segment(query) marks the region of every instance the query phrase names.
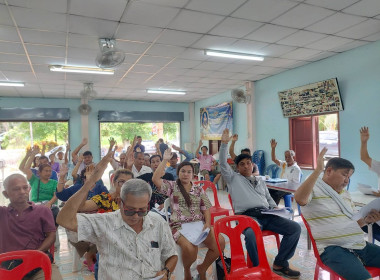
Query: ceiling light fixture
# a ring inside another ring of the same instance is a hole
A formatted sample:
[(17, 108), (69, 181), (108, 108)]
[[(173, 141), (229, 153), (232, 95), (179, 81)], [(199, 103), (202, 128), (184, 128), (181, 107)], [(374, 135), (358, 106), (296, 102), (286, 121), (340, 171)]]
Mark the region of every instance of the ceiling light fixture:
[(113, 75), (114, 74), (114, 70), (110, 69), (105, 69), (93, 67), (85, 67), (75, 66), (55, 65), (49, 65), (49, 67), (50, 71), (55, 72), (61, 72), (78, 73), (97, 74), (109, 75)]
[(205, 55), (221, 57), (233, 58), (238, 59), (252, 60), (259, 61), (263, 61), (264, 59), (264, 57), (250, 54), (240, 53), (230, 52), (220, 51), (210, 50), (206, 50), (204, 51)]
[(23, 82), (12, 82), (4, 81), (0, 81), (0, 86), (4, 86), (17, 87), (24, 87), (25, 85), (25, 83)]
[(148, 88), (147, 93), (164, 94), (168, 94), (181, 95), (185, 95), (186, 93), (185, 91), (181, 91), (169, 90), (159, 90), (149, 89)]

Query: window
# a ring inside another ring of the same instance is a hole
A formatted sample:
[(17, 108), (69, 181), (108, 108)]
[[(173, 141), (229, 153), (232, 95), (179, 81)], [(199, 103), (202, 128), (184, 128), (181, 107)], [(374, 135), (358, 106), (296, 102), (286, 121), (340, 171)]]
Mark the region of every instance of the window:
[(326, 155), (326, 159), (340, 156), (339, 127), (339, 120), (338, 113), (330, 114), (292, 118), (289, 120), (290, 130), (290, 141), (291, 145), (290, 148), (295, 151), (297, 163), (301, 168), (308, 169), (314, 169), (316, 166), (316, 160), (320, 150), (322, 150), (324, 146), (328, 148)]

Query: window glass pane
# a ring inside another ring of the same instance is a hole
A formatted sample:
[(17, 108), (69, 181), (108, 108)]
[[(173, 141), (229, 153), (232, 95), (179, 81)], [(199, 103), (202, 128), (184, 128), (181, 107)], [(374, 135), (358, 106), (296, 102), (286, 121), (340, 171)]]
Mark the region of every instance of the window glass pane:
[(326, 146), (328, 150), (326, 154), (326, 158), (339, 157), (339, 136), (338, 127), (339, 129), (338, 120), (338, 116), (335, 112), (334, 114), (330, 114), (324, 115), (319, 116), (318, 124), (319, 130), (319, 152)]

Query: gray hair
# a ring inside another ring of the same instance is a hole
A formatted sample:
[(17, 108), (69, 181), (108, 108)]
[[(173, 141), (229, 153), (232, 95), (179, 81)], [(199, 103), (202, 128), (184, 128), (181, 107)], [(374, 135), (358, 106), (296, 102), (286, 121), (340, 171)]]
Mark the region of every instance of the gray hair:
[(8, 191), (8, 187), (10, 186), (12, 181), (17, 178), (21, 178), (23, 179), (29, 184), (24, 175), (17, 173), (10, 175), (7, 177), (6, 178), (3, 183), (4, 187), (4, 190), (7, 191)]
[(147, 194), (149, 195), (149, 200), (151, 199), (152, 193), (152, 189), (150, 185), (146, 182), (140, 179), (131, 179), (129, 180), (123, 184), (120, 195), (122, 200), (125, 201), (126, 198), (128, 194), (130, 194), (134, 196), (139, 196), (139, 197), (144, 195)]
[(286, 150), (285, 153), (288, 152), (289, 152), (292, 157), (296, 156), (295, 155), (295, 152), (292, 150)]

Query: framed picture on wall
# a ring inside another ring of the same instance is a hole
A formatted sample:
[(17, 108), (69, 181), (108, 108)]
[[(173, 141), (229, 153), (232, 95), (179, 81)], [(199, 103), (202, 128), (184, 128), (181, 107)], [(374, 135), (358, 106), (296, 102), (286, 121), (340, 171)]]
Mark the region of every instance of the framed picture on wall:
[(200, 132), (202, 140), (220, 140), (224, 129), (227, 128), (232, 132), (233, 130), (233, 113), (232, 100), (231, 102), (227, 102), (220, 104), (212, 106), (200, 108)]
[(293, 117), (307, 115), (311, 115), (328, 113), (341, 111), (344, 109), (336, 77), (331, 79), (322, 81), (298, 87), (278, 92), (279, 98), (284, 117)]

